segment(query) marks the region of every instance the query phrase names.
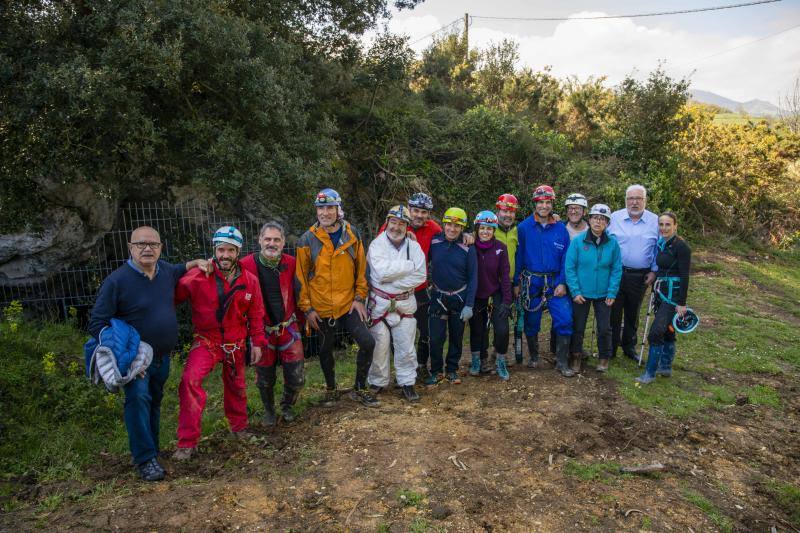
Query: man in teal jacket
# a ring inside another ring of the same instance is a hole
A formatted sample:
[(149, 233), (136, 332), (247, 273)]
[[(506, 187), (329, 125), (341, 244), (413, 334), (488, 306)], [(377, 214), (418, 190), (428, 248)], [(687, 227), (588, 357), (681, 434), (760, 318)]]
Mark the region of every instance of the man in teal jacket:
[(579, 371), (582, 359), (584, 333), (590, 307), (594, 307), (598, 341), (599, 360), (597, 368), (599, 372), (607, 372), (611, 351), (611, 336), (610, 313), (622, 278), (622, 264), (620, 248), (615, 238), (607, 233), (606, 229), (610, 221), (611, 209), (603, 204), (595, 204), (590, 210), (588, 230), (571, 241), (567, 253), (565, 265), (565, 274), (568, 287), (573, 300), (573, 331), (570, 348), (573, 370)]

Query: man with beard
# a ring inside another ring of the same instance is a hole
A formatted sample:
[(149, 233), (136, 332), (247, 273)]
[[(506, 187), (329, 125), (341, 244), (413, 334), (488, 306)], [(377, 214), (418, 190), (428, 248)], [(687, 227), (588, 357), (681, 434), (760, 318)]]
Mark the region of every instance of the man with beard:
[(318, 332), (321, 339), (319, 357), (327, 388), (322, 406), (333, 406), (338, 399), (333, 352), (334, 337), (338, 326), (345, 328), (359, 347), (357, 358), (355, 383), (349, 397), (367, 407), (378, 407), (381, 403), (367, 390), (367, 374), (371, 365), (375, 342), (365, 323), (369, 318), (365, 305), (368, 294), (366, 275), (366, 260), (363, 242), (356, 230), (338, 216), (343, 200), (334, 189), (322, 189), (315, 198), (317, 222), (306, 231), (297, 242), (296, 263), (296, 276), (300, 285), (298, 306), (305, 314), (309, 326)]
[(634, 360), (638, 361), (636, 350), (638, 319), (642, 301), (648, 286), (652, 284), (655, 279), (658, 268), (655, 260), (657, 251), (656, 246), (659, 236), (658, 216), (646, 209), (647, 200), (646, 189), (641, 185), (636, 184), (628, 187), (626, 191), (626, 208), (614, 212), (607, 230), (609, 234), (615, 237), (621, 250), (623, 271), (619, 292), (612, 308), (611, 318), (612, 338), (612, 357), (616, 356), (617, 348), (621, 346), (625, 355)]
[(556, 345), (556, 367), (564, 377), (573, 377), (574, 373), (568, 365), (570, 337), (572, 333), (572, 309), (566, 289), (565, 272), (565, 257), (570, 242), (569, 235), (563, 223), (554, 219), (552, 215), (555, 196), (553, 189), (547, 185), (541, 185), (534, 190), (535, 212), (518, 226), (519, 243), (515, 266), (516, 270), (514, 280), (515, 294), (520, 295), (525, 315), (525, 334), (528, 340), (529, 358), (528, 366), (535, 369), (538, 365), (538, 337), (543, 309), (546, 305), (549, 310), (557, 336)]
[(264, 309), (258, 278), (238, 265), (238, 259), (243, 241), (242, 234), (231, 225), (218, 228), (213, 237), (215, 271), (213, 276), (207, 277), (199, 269), (191, 271), (180, 280), (176, 292), (176, 303), (190, 300), (194, 330), (194, 341), (188, 355), (179, 387), (180, 406), (177, 432), (178, 448), (172, 458), (186, 461), (191, 458), (201, 435), (201, 419), (207, 397), (202, 385), (205, 378), (219, 362), (223, 364), (223, 406), (233, 434), (239, 438), (247, 436), (246, 430), (248, 425), (245, 371), (245, 356), (248, 335), (252, 343), (251, 360), (255, 365), (261, 357), (261, 347), (266, 344), (263, 327)]
[(406, 236), (411, 219), (409, 209), (398, 204), (389, 210), (386, 220), (386, 230), (375, 238), (369, 247), (367, 258), (369, 264), (371, 331), (376, 343), (373, 359), (368, 378), (371, 389), (376, 394), (388, 386), (390, 377), (390, 353), (394, 350), (394, 363), (397, 383), (402, 389), (403, 396), (410, 402), (419, 402), (419, 396), (414, 388), (416, 377), (417, 357), (414, 349), (416, 300), (413, 296), (415, 288), (426, 279), (426, 260), (420, 245)]
[[(425, 255), (426, 269), (429, 256), (430, 245), (434, 236), (442, 232), (441, 226), (429, 217), (433, 208), (433, 200), (429, 195), (423, 192), (418, 192), (411, 195), (408, 201), (408, 207), (411, 219), (408, 230), (413, 235)], [(430, 375), (428, 364), (430, 353), (428, 321), (428, 312), (430, 301), (428, 290), (427, 271), (426, 277), (416, 288), (414, 294), (416, 302), (416, 309), (414, 316), (419, 333), (417, 349), (417, 360), (418, 364), (417, 375), (418, 379), (423, 383)], [(381, 227), (379, 232), (383, 232), (387, 226), (385, 222)]]
[(281, 402), (281, 416), (285, 422), (291, 422), (296, 418), (293, 409), (304, 383), (304, 357), (299, 325), (296, 313), (296, 292), (299, 288), (295, 276), (295, 258), (283, 252), (285, 241), (285, 231), (282, 225), (274, 221), (263, 224), (259, 234), (260, 252), (245, 256), (240, 263), (242, 268), (258, 277), (264, 302), (265, 312), (264, 330), (267, 338), (266, 350), (256, 366), (257, 384), (265, 411), (264, 422), (266, 426), (275, 426), (277, 419), (274, 402), (274, 387), (276, 383), (278, 362), (283, 369), (283, 392)]
[(175, 287), (187, 271), (197, 267), (207, 275), (214, 268), (205, 260), (195, 260), (185, 264), (171, 264), (161, 260), (162, 243), (158, 231), (148, 226), (142, 226), (132, 231), (128, 245), (130, 256), (128, 261), (108, 276), (99, 290), (87, 328), (92, 336), (97, 338), (103, 329), (110, 326), (112, 317), (124, 321), (138, 332), (142, 341), (153, 347), (153, 359), (144, 374), (125, 385), (124, 419), (128, 435), (130, 449), (140, 477), (145, 481), (159, 481), (164, 479), (165, 472), (159, 461), (160, 411), (164, 386), (169, 375), (170, 354), (178, 340), (179, 333), (174, 298)]

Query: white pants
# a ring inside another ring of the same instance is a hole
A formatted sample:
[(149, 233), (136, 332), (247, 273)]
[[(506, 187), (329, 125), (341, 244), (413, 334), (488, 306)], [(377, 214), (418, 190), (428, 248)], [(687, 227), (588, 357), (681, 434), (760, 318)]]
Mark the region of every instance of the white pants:
[[(413, 316), (401, 317), (398, 313), (412, 315), (416, 309), (416, 300), (413, 295), (409, 299), (396, 302), (396, 312), (392, 312), (386, 315), (383, 320), (377, 321), (370, 330), (375, 340), (375, 348), (373, 354), (373, 359), (368, 376), (368, 384), (380, 387), (388, 387), (390, 379), (390, 354), (393, 347), (394, 353), (394, 363), (397, 382), (399, 386), (413, 385), (416, 379), (417, 357), (414, 343), (416, 334), (416, 320)], [(373, 293), (372, 298), (373, 308), (370, 313), (373, 318), (381, 317), (389, 307), (389, 301)]]

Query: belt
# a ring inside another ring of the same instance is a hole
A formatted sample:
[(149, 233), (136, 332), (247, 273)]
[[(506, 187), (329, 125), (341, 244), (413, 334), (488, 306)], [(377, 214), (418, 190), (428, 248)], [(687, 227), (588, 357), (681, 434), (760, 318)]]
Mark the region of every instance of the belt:
[(467, 286), (468, 285), (465, 285), (458, 289), (453, 291), (446, 291), (439, 288), (435, 285), (433, 285), (434, 290), (435, 290), (440, 293), (447, 296), (451, 296), (456, 295), (466, 290)]
[(292, 324), (297, 321), (295, 313), (294, 313), (285, 321), (277, 324), (273, 326), (265, 326), (265, 332), (267, 336), (276, 333), (280, 334), (284, 329), (289, 327)]
[(387, 300), (394, 300), (398, 301), (407, 300), (414, 292), (411, 290), (396, 294), (392, 294), (381, 290), (372, 286), (370, 290), (379, 296)]
[(527, 271), (530, 275), (538, 277), (554, 277), (558, 275), (558, 272), (539, 272)]
[(650, 268), (636, 268), (624, 267), (623, 265), (623, 272), (628, 273), (641, 273), (645, 274), (650, 272)]

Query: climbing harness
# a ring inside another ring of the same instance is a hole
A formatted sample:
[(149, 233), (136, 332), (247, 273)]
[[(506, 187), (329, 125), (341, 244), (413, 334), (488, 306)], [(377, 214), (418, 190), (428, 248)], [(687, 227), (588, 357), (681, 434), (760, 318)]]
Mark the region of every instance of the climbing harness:
[[(524, 269), (521, 274), (520, 289), (520, 297), (522, 309), (528, 312), (537, 312), (542, 309), (546, 308), (549, 299), (548, 294), (550, 292), (552, 279), (558, 274), (554, 273), (546, 273), (532, 272)], [(531, 277), (543, 278), (543, 285), (540, 291), (535, 295), (530, 295)], [(541, 298), (541, 300), (535, 308), (531, 308), (532, 301), (537, 298)]]

